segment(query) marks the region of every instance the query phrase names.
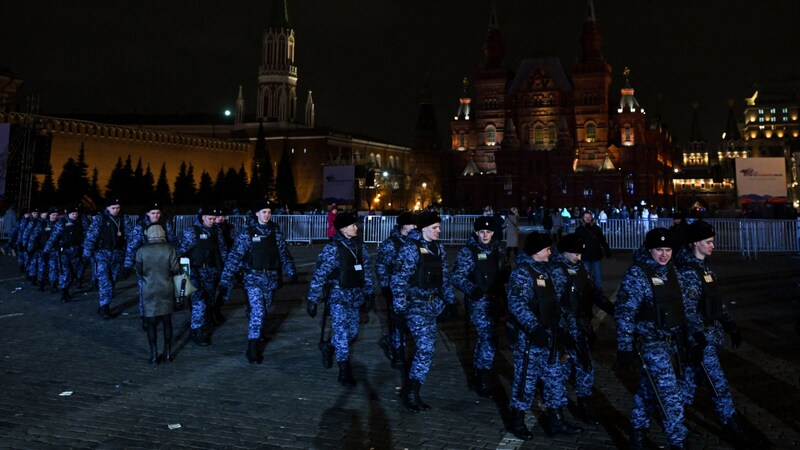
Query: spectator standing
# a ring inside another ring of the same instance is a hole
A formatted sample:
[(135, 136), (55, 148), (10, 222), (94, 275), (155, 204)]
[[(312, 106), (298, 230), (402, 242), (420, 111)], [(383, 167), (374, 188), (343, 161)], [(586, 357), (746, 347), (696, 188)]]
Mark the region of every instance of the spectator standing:
[(327, 218), (327, 236), (329, 240), (333, 240), (333, 238), (336, 234), (337, 230), (334, 223), (336, 217), (338, 213), (338, 208), (335, 203), (331, 205), (331, 209), (328, 213)]
[(601, 229), (596, 223), (592, 212), (588, 210), (583, 213), (580, 224), (574, 233), (587, 245), (582, 255), (583, 263), (593, 280), (596, 287), (601, 291), (603, 290), (602, 277), (602, 261), (603, 257), (611, 257), (610, 249)]
[[(158, 364), (161, 360), (171, 362), (172, 328), (171, 315), (174, 311), (174, 287), (173, 276), (181, 272), (175, 249), (167, 243), (165, 227), (152, 225), (144, 229), (145, 243), (137, 249), (135, 256), (134, 267), (142, 282), (141, 287), (142, 311), (146, 326), (147, 336), (150, 349), (150, 355), (149, 364), (154, 365)], [(160, 359), (157, 353), (157, 327), (159, 323), (163, 323), (164, 333), (164, 353)]]
[(506, 230), (506, 259), (516, 258), (518, 254), (519, 226), (520, 216), (516, 207), (512, 207), (503, 224), (503, 226)]

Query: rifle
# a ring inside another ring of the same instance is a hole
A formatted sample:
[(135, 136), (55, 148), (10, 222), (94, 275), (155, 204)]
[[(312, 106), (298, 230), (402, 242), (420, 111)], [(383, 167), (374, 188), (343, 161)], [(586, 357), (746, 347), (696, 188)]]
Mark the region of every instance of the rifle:
[(519, 385), (517, 386), (520, 397), (518, 400), (522, 400), (521, 396), (524, 396), (527, 375), (530, 358), (530, 351), (531, 345), (530, 341), (526, 335), (525, 338), (525, 347), (523, 355), (523, 365), (522, 374), (519, 381)]
[(658, 391), (657, 386), (648, 366), (643, 356), (638, 344), (634, 344), (637, 354), (642, 364), (642, 369), (646, 376), (656, 399), (658, 404), (659, 409), (665, 422), (669, 421), (669, 416), (666, 411), (662, 398)]
[(702, 360), (699, 365), (699, 366), (703, 373), (704, 377), (714, 396), (714, 397), (718, 398), (720, 396), (712, 378), (711, 377), (706, 365)]

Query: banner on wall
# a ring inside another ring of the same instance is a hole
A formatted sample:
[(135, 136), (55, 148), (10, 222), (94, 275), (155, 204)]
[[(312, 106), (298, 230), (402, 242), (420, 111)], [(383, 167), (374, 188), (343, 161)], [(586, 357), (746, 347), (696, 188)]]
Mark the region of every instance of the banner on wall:
[(355, 166), (349, 165), (347, 166), (327, 166), (323, 167), (323, 198), (326, 203), (331, 203), (336, 202), (340, 203), (353, 202), (355, 199)]
[(9, 150), (11, 123), (0, 123), (0, 203), (2, 203), (5, 199), (7, 172), (7, 167)]
[(745, 204), (755, 202), (784, 203), (788, 201), (785, 164), (784, 158), (735, 158), (736, 176), (736, 186), (739, 204)]

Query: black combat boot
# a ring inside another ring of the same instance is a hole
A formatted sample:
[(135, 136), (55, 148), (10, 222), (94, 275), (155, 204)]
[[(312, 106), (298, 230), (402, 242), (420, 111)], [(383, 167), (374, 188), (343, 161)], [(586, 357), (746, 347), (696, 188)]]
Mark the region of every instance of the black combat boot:
[(592, 412), (590, 407), (588, 403), (588, 397), (577, 397), (577, 408), (579, 415), (579, 419), (583, 421), (584, 423), (592, 425), (596, 425), (599, 423), (597, 419)]
[(211, 309), (211, 320), (214, 325), (218, 326), (224, 323), (226, 320), (225, 316), (221, 312), (223, 301), (221, 297), (217, 296)]
[(379, 347), (383, 350), (384, 356), (391, 362), (393, 362), (395, 358), (395, 352), (391, 345), (390, 341), (390, 337), (387, 335), (382, 335), (378, 342)]
[(419, 393), (421, 387), (421, 383), (420, 382), (415, 380), (414, 382), (415, 384), (415, 388), (414, 386), (415, 391), (416, 401), (419, 408), (419, 410), (424, 411), (430, 410), (431, 408), (428, 404), (424, 402)]
[(524, 440), (529, 440), (533, 438), (532, 434), (525, 424), (525, 411), (518, 410), (511, 408), (511, 428), (508, 430), (518, 438)]
[(552, 408), (548, 408), (544, 414), (544, 420), (540, 421), (544, 429), (546, 434), (550, 437), (560, 434), (565, 434), (572, 435), (577, 434), (583, 431), (582, 427), (577, 427), (570, 424), (564, 420), (560, 409)]
[(112, 318), (109, 305), (104, 305), (98, 308), (98, 312), (102, 317), (102, 318), (107, 320)]
[(256, 364), (258, 361), (257, 349), (258, 343), (258, 339), (248, 339), (248, 346), (246, 354), (247, 360), (252, 364)]
[(355, 386), (356, 382), (352, 374), (352, 369), (349, 359), (344, 361), (339, 361), (338, 363), (339, 369), (338, 382), (344, 386), (351, 387)]
[(647, 446), (646, 441), (647, 433), (648, 429), (633, 428), (630, 438), (630, 450), (646, 450)]
[(71, 298), (69, 294), (69, 289), (70, 288), (66, 287), (62, 289), (61, 288), (62, 295), (61, 299), (62, 303), (70, 302)]
[(191, 332), (191, 337), (194, 343), (199, 346), (206, 346), (211, 345), (202, 327), (198, 329), (193, 329)]
[(37, 289), (41, 292), (44, 292), (45, 290), (46, 282), (44, 281), (40, 281), (39, 284), (39, 288)]
[(416, 413), (421, 410), (419, 403), (420, 402), (419, 395), (420, 383), (416, 380), (407, 379), (405, 386), (402, 392), (402, 402), (409, 412)]
[(480, 396), (488, 399), (491, 395), (491, 393), (488, 382), (488, 370), (475, 368), (473, 375), (473, 387), (476, 393)]

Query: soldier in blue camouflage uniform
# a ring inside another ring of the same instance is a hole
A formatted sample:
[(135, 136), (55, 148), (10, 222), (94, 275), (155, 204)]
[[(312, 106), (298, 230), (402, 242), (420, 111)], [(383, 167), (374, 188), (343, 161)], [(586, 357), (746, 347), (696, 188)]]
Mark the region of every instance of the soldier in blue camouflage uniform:
[[(359, 309), (362, 305), (368, 311), (374, 307), (374, 286), (371, 261), (368, 250), (363, 242), (358, 241), (357, 215), (351, 212), (337, 214), (334, 223), (337, 232), (329, 243), (325, 245), (317, 260), (316, 268), (312, 276), (308, 295), (307, 312), (313, 319), (317, 312), (317, 304), (321, 301), (328, 301), (331, 317), (332, 332), (331, 343), (334, 348), (339, 369), (338, 382), (345, 386), (355, 386), (350, 359), (350, 344), (357, 340), (359, 325)], [(328, 298), (323, 298), (327, 283)]]
[(570, 301), (570, 307), (576, 319), (576, 328), (573, 333), (576, 338), (576, 358), (570, 359), (575, 378), (575, 389), (579, 418), (585, 423), (594, 425), (598, 423), (589, 405), (588, 400), (591, 395), (595, 377), (593, 363), (591, 359), (590, 347), (596, 338), (591, 321), (594, 315), (593, 310), (593, 304), (608, 314), (613, 315), (614, 306), (595, 284), (592, 277), (581, 262), (582, 254), (586, 247), (585, 243), (577, 234), (573, 233), (564, 236), (557, 245), (558, 251), (551, 256), (551, 262), (563, 272), (569, 280), (568, 293)]
[(408, 232), (416, 227), (412, 213), (407, 211), (400, 214), (397, 218), (396, 226), (392, 230), (389, 237), (379, 245), (376, 266), (376, 272), (382, 295), (387, 303), (386, 313), (389, 326), (389, 334), (382, 336), (379, 342), (391, 364), (393, 368), (403, 370), (405, 362), (404, 348), (405, 340), (405, 335), (402, 323), (395, 323), (393, 319), (392, 306), (391, 277), (395, 270), (398, 252), (407, 239)]
[[(157, 202), (152, 202), (144, 207), (145, 215), (134, 227), (130, 234), (126, 248), (124, 264), (125, 276), (132, 270), (134, 265), (136, 252), (140, 247), (146, 243), (146, 237), (145, 230), (151, 226), (161, 226), (164, 230), (166, 234), (167, 243), (174, 248), (178, 247), (178, 242), (171, 222), (166, 220), (162, 215), (162, 206)], [(139, 312), (142, 319), (142, 328), (145, 328), (146, 321), (144, 321), (142, 295), (142, 277), (137, 274), (137, 283), (139, 295)]]
[(716, 276), (709, 266), (707, 258), (711, 256), (715, 248), (715, 230), (711, 224), (698, 219), (687, 227), (685, 235), (689, 243), (687, 248), (681, 250), (676, 258), (676, 263), (685, 293), (684, 297), (690, 341), (695, 347), (691, 361), (687, 364), (684, 384), (686, 405), (692, 404), (698, 382), (710, 388), (715, 409), (726, 432), (734, 441), (740, 443), (745, 448), (752, 448), (757, 444), (751, 436), (741, 428), (727, 381), (720, 364), (717, 352), (724, 344), (724, 332), (728, 333), (733, 349), (738, 348), (742, 342), (742, 338), (720, 295)]
[(23, 210), (23, 214), (20, 220), (14, 226), (9, 234), (8, 247), (16, 252), (17, 263), (21, 273), (25, 273), (25, 252), (20, 247), (20, 243), (22, 236), (22, 232), (30, 221), (30, 212), (27, 208)]
[(45, 252), (45, 246), (48, 241), (58, 219), (59, 213), (57, 208), (50, 208), (46, 213), (40, 215), (40, 222), (32, 231), (29, 237), (28, 249), (34, 256), (36, 270), (35, 275), (40, 291), (44, 291), (47, 284), (57, 280), (56, 270), (53, 270), (55, 265), (55, 257), (51, 249)]
[(476, 330), (477, 338), (473, 359), (473, 386), (477, 394), (483, 397), (490, 397), (488, 377), (495, 356), (497, 343), (494, 319), (498, 299), (502, 297), (502, 263), (505, 258), (503, 249), (492, 238), (494, 234), (494, 219), (488, 216), (481, 216), (476, 219), (473, 225), (474, 233), (457, 255), (452, 274), (453, 286), (465, 293), (464, 300), (465, 308)]
[(71, 298), (69, 294), (69, 287), (73, 280), (82, 273), (84, 265), (82, 255), (84, 236), (84, 229), (78, 206), (74, 206), (66, 211), (68, 215), (57, 222), (45, 247), (45, 252), (54, 252), (58, 262), (58, 273), (57, 286), (62, 292), (62, 302), (68, 302)]
[(222, 269), (228, 253), (221, 232), (215, 224), (215, 218), (221, 212), (213, 206), (205, 205), (198, 211), (198, 215), (192, 226), (184, 231), (181, 243), (177, 252), (179, 256), (190, 258), (190, 280), (197, 290), (191, 295), (191, 336), (196, 345), (205, 346), (210, 344), (206, 331), (207, 309), (214, 300)]
[(510, 322), (516, 330), (513, 352), (514, 358), (514, 377), (510, 406), (512, 419), (510, 431), (521, 439), (531, 439), (532, 435), (524, 422), (525, 411), (531, 408), (535, 392), (537, 379), (541, 379), (543, 390), (542, 394), (546, 409), (540, 421), (548, 436), (560, 434), (577, 434), (583, 429), (572, 425), (564, 419), (562, 409), (567, 404), (566, 389), (565, 385), (569, 369), (567, 359), (574, 357), (575, 343), (574, 335), (575, 321), (565, 295), (569, 281), (562, 271), (549, 263), (552, 242), (548, 235), (533, 232), (526, 237), (523, 253), (516, 258), (517, 266), (512, 272), (509, 279), (508, 308), (511, 314)]
[(292, 283), (298, 281), (294, 263), (278, 225), (271, 221), (273, 206), (268, 200), (260, 200), (255, 202), (252, 208), (255, 219), (238, 234), (233, 247), (226, 260), (219, 286), (221, 298), (226, 299), (233, 284), (233, 276), (240, 271), (244, 271), (244, 287), (250, 307), (248, 331), (248, 346), (246, 357), (250, 363), (261, 363), (264, 358), (260, 355), (259, 342), (262, 334), (264, 318), (271, 305), (275, 291), (282, 285), (282, 268), (290, 278)]
[(406, 242), (398, 252), (396, 272), (392, 276), (390, 285), (393, 296), (393, 312), (397, 317), (397, 321), (404, 321), (414, 340), (416, 349), (402, 390), (402, 400), (405, 407), (411, 412), (431, 409), (421, 398), (419, 392), (421, 385), (425, 383), (431, 365), (435, 347), (437, 328), (436, 318), (442, 313), (446, 305), (455, 305), (455, 296), (450, 278), (444, 245), (438, 242), (441, 231), (440, 226), (441, 219), (436, 212), (424, 212), (419, 214), (416, 221), (417, 229), (409, 231)]
[(680, 367), (684, 361), (684, 332), (686, 324), (681, 284), (672, 259), (673, 238), (668, 229), (659, 227), (651, 230), (646, 235), (644, 245), (634, 253), (634, 264), (625, 271), (617, 294), (615, 306), (615, 317), (617, 325), (618, 363), (621, 368), (632, 369), (636, 353), (642, 361), (642, 369), (631, 415), (631, 449), (646, 449), (646, 436), (651, 423), (651, 416), (663, 405), (662, 417), (665, 433), (672, 449), (683, 449), (687, 431), (685, 424), (682, 392), (680, 382), (681, 376), (676, 371), (673, 363)]
[[(215, 224), (223, 239), (226, 255), (230, 252), (233, 245), (236, 232), (235, 228), (232, 224), (228, 222), (226, 216), (229, 212), (225, 207), (217, 207), (219, 214), (215, 216)], [(215, 325), (221, 325), (226, 319), (222, 312), (222, 307), (225, 302), (219, 292), (215, 296), (211, 305), (209, 305), (211, 313), (211, 319)]]
[(96, 275), (98, 279), (99, 297), (99, 304), (98, 313), (105, 319), (111, 319), (110, 303), (114, 293), (114, 286), (123, 264), (125, 257), (126, 234), (124, 217), (120, 214), (121, 208), (119, 200), (112, 198), (106, 201), (106, 208), (102, 213), (95, 216), (90, 225), (84, 241), (83, 256), (86, 261), (94, 257)]
[(22, 246), (26, 255), (26, 271), (27, 277), (33, 286), (38, 286), (37, 274), (38, 268), (38, 260), (36, 256), (38, 252), (32, 249), (36, 243), (31, 239), (33, 235), (37, 233), (39, 228), (43, 226), (43, 220), (46, 219), (47, 213), (46, 209), (40, 208), (36, 208), (31, 214), (31, 219), (23, 232), (22, 239)]

